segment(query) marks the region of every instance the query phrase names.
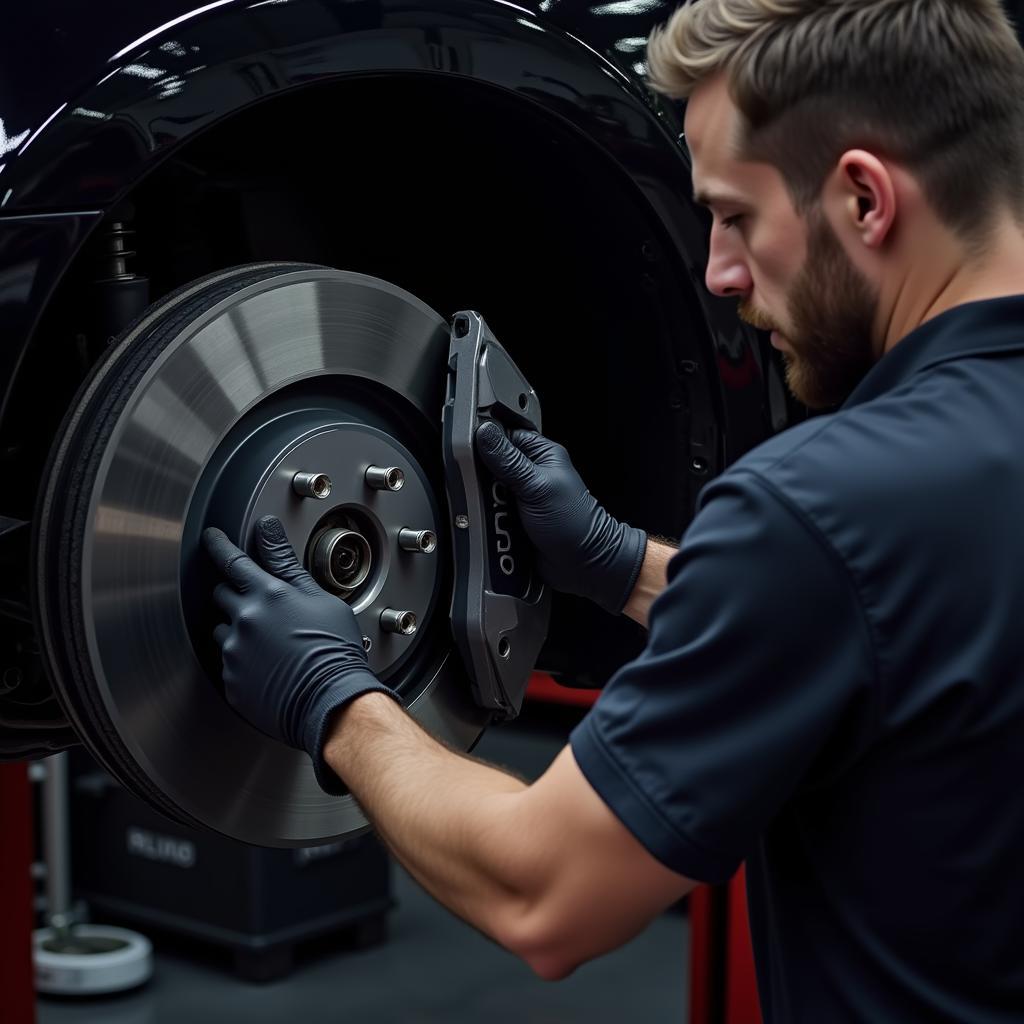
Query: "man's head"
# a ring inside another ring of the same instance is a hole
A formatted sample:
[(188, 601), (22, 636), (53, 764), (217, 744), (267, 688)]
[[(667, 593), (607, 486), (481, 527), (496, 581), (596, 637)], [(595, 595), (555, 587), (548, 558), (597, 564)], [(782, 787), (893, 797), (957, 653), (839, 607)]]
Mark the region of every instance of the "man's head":
[(714, 214), (707, 282), (711, 292), (739, 299), (741, 316), (775, 333), (772, 340), (786, 353), (791, 388), (807, 404), (818, 407), (840, 403), (887, 346), (896, 342), (893, 329), (923, 320), (954, 266), (982, 256), (999, 226), (1024, 219), (1024, 55), (998, 0), (702, 0), (684, 5), (648, 44), (650, 81), (664, 93), (689, 100), (685, 130), (693, 159), (695, 194)]

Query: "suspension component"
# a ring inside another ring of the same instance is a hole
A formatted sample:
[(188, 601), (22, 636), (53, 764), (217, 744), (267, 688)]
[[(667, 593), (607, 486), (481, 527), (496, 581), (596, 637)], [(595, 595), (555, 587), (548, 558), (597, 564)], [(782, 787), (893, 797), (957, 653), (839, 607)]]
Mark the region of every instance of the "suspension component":
[(89, 331), (91, 343), (92, 355), (96, 355), (116, 337), (149, 305), (150, 280), (130, 270), (130, 262), (137, 254), (127, 245), (134, 232), (124, 220), (116, 220), (110, 224), (102, 239), (102, 253), (100, 257), (93, 301), (92, 320)]

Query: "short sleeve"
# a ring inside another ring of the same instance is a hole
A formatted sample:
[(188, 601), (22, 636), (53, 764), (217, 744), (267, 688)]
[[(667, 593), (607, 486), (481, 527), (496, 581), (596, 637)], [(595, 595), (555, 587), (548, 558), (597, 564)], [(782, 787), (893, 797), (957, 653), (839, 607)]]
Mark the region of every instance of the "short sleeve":
[(612, 678), (594, 708), (572, 733), (571, 748), (583, 774), (616, 816), (660, 862), (693, 880), (716, 883), (728, 879), (751, 851), (757, 839), (801, 786), (849, 713), (869, 721), (865, 707), (875, 699), (875, 671), (868, 627), (853, 582), (839, 556), (803, 513), (756, 473), (740, 470), (726, 474), (706, 489), (702, 506), (668, 568), (668, 586), (651, 608), (647, 649)]

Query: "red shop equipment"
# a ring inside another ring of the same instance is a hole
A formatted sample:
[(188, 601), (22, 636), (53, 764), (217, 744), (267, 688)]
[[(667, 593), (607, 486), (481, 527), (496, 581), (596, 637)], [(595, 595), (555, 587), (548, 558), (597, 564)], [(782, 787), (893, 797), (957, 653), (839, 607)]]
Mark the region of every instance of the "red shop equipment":
[(35, 1024), (33, 979), (32, 936), (33, 919), (31, 867), (32, 855), (32, 827), (30, 786), (26, 764), (0, 764), (0, 990), (5, 1024)]
[[(748, 920), (744, 873), (742, 869), (726, 886), (700, 886), (689, 898), (689, 911), (691, 931), (689, 1024), (761, 1024), (752, 946)], [(533, 673), (526, 696), (535, 701), (585, 708), (591, 707), (602, 691), (562, 686), (547, 673)]]

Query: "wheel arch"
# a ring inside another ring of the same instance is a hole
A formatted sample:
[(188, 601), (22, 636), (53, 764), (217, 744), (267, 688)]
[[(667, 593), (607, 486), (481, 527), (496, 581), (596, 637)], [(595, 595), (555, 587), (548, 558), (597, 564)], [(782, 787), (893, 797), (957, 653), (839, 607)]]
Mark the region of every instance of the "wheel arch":
[[(306, 130), (320, 159), (345, 161), (362, 128), (341, 139), (327, 108), (358, 110), (398, 161), (410, 135), (432, 145), (429, 153), (406, 144), (414, 167), (429, 164), (454, 197), (492, 172), (478, 131), (461, 139), (436, 131), (409, 132), (419, 98), (433, 96), (431, 111), (445, 110), (444, 96), (477, 106), (493, 140), (513, 111), (531, 126), (530, 145), (572, 139), (575, 164), (558, 170), (559, 151), (519, 179), (510, 170), (488, 195), (482, 189), (447, 226), (465, 234), (465, 260), (425, 281), (418, 274), (431, 249), (411, 249), (403, 266), (400, 239), (390, 251), (331, 254), (302, 251), (295, 235), (236, 253), (214, 253), (208, 266), (188, 262), (167, 274), (164, 286), (248, 259), (307, 259), (391, 279), (442, 312), (479, 307), (533, 380), (542, 382), (559, 349), (597, 373), (561, 373), (543, 397), (556, 437), (570, 445), (593, 489), (614, 511), (664, 535), (678, 536), (704, 482), (769, 432), (765, 382), (768, 366), (753, 334), (738, 324), (731, 304), (712, 299), (701, 285), (706, 248), (705, 225), (689, 199), (689, 170), (675, 114), (570, 32), (542, 22), (514, 5), (457, 0), (414, 7), (346, 4), (365, 16), (325, 34), (282, 25), (276, 37), (262, 24), (261, 50), (239, 28), (254, 12), (237, 6), (217, 10), (182, 31), (146, 42), (159, 53), (168, 41), (189, 53), (189, 37), (221, 50), (214, 63), (197, 70), (177, 92), (162, 80), (118, 71), (81, 96), (47, 124), (3, 176), (12, 196), (0, 217), (0, 271), (26, 252), (33, 277), (13, 311), (11, 342), (0, 353), (0, 380), (7, 389), (0, 415), (0, 441), (8, 442), (12, 425), (44, 438), (48, 423), (34, 429), (36, 381), (67, 353), (74, 334), (51, 329), (89, 281), (90, 248), (127, 200), (138, 205), (141, 218), (161, 209), (170, 176), (202, 153), (201, 174), (248, 132), (250, 167), (268, 152), (282, 168), (313, 150), (296, 145), (286, 111), (318, 107)], [(576, 605), (555, 610), (555, 636), (606, 634), (607, 652), (588, 666), (582, 652), (562, 644), (545, 666), (598, 684), (639, 645), (628, 624), (598, 622)], [(0, 447), (8, 472), (32, 490), (40, 453)], [(493, 212), (522, 237), (514, 252), (501, 253)], [(349, 197), (353, 205), (367, 203), (368, 173)], [(265, 6), (264, 11), (310, 9), (325, 5), (302, 3)], [(601, 322), (612, 291), (617, 295), (614, 320)], [(600, 460), (600, 446), (618, 443), (615, 460)], [(75, 112), (78, 107), (111, 115), (107, 120)], [(493, 260), (491, 278), (473, 263)], [(568, 204), (586, 211), (564, 221)], [(232, 176), (224, 174), (222, 192), (231, 196)], [(449, 238), (445, 260), (461, 249)], [(553, 243), (572, 230), (573, 245)], [(633, 415), (628, 431), (617, 425)]]
[(59, 210), (108, 209), (179, 145), (242, 111), (284, 93), (343, 76), (419, 73), (466, 79), (512, 92), (560, 116), (613, 151), (622, 152), (630, 146), (663, 147), (682, 162), (683, 152), (677, 143), (678, 116), (644, 89), (640, 81), (568, 31), (507, 0), (421, 0), (409, 3), (357, 1), (323, 21), (329, 5), (306, 0), (287, 4), (228, 6), (142, 36), (138, 45), (118, 52), (106, 65), (95, 68), (96, 83), (65, 101), (8, 157), (3, 177), (2, 214), (7, 215)]
[[(704, 226), (689, 200), (689, 166), (680, 142), (678, 111), (655, 101), (633, 73), (609, 60), (568, 30), (506, 0), (434, 0), (413, 4), (355, 2), (344, 6), (344, 16), (323, 24), (318, 19), (330, 6), (313, 0), (292, 3), (219, 6), (193, 19), (141, 35), (139, 44), (116, 54), (109, 67), (96, 68), (97, 82), (56, 109), (6, 162), (0, 199), (0, 268), (17, 264), (24, 285), (0, 297), (0, 309), (9, 327), (8, 341), (0, 353), (0, 432), (32, 337), (59, 284), (111, 211), (183, 148), (285, 98), (301, 96), (327, 84), (359, 80), (386, 83), (400, 76), (452, 82), (511, 98), (589, 140), (650, 205), (686, 278), (700, 280), (705, 250)], [(471, 158), (452, 161), (452, 173), (477, 174)], [(382, 111), (397, 136), (403, 132), (401, 111)], [(722, 307), (697, 289), (711, 320), (718, 316)], [(267, 138), (267, 148), (287, 147), (287, 140)], [(330, 135), (334, 126), (321, 123), (314, 129)], [(349, 139), (335, 138), (340, 155)]]

